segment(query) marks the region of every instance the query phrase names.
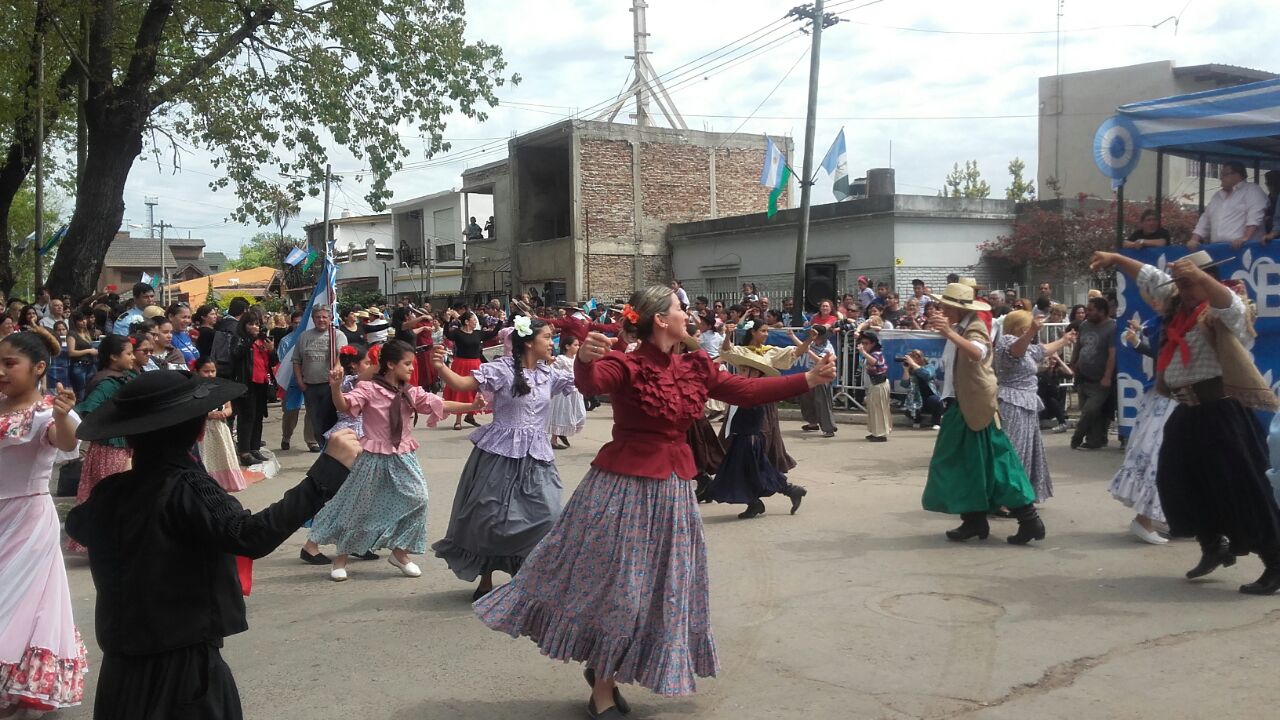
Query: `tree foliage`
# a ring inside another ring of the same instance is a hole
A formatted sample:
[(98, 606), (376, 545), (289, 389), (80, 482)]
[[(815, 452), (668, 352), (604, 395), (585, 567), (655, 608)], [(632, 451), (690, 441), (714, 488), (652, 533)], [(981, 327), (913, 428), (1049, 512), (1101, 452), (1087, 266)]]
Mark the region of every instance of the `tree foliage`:
[(1036, 196), (1036, 190), (1034, 181), (1024, 179), (1023, 174), (1026, 168), (1025, 164), (1020, 158), (1016, 157), (1009, 164), (1008, 169), (1011, 179), (1010, 184), (1006, 191), (1006, 199), (1015, 202), (1025, 202), (1035, 200)]
[[(484, 120), (483, 106), (496, 104), (496, 90), (508, 80), (500, 49), (484, 42), (467, 42), (463, 0), (235, 0), (34, 0), (40, 10), (25, 16), (0, 7), (0, 27), (32, 28), (18, 35), (42, 37), (54, 64), (65, 61), (47, 72), (64, 90), (85, 76), (90, 90), (83, 107), (89, 146), (66, 246), (49, 278), (55, 288), (86, 291), (100, 271), (103, 255), (123, 217), (123, 190), (130, 170), (144, 149), (181, 165), (181, 147), (209, 151), (222, 175), (210, 184), (214, 190), (231, 190), (239, 201), (231, 219), (283, 227), (279, 210), (320, 192), (332, 148), (339, 145), (365, 166), (362, 175), (370, 180), (366, 201), (377, 210), (391, 196), (386, 181), (411, 158), (402, 133), (409, 128), (419, 137), (422, 159), (449, 148), (442, 135), (450, 114)], [(76, 52), (82, 10), (87, 16), (88, 53)], [(67, 117), (70, 95), (57, 94)], [(30, 56), (24, 52), (8, 60), (16, 66)]]
[(228, 262), (227, 268), (234, 270), (244, 270), (263, 266), (277, 268), (282, 268), (284, 264), (284, 259), (292, 248), (300, 244), (300, 241), (292, 237), (282, 237), (272, 232), (258, 232), (245, 244), (241, 245), (238, 258)]
[[(11, 274), (11, 287), (4, 289), (4, 295), (15, 294), (28, 300), (34, 299), (34, 259), (31, 246), (27, 246), (23, 252), (17, 253), (18, 246), (24, 244), (24, 239), (35, 230), (35, 202), (34, 193), (30, 188), (23, 186), (16, 195), (10, 207), (6, 231), (7, 236), (14, 239), (14, 252), (11, 256), (10, 268)], [(46, 238), (57, 230), (61, 213), (61, 204), (57, 197), (46, 196), (44, 214)], [(59, 247), (56, 247), (41, 259), (46, 266), (56, 257)]]
[(953, 166), (953, 171), (948, 174), (944, 181), (942, 192), (942, 197), (957, 197), (981, 199), (989, 197), (991, 191), (990, 186), (982, 177), (976, 160), (966, 161), (963, 170), (958, 163)]
[[(980, 246), (984, 258), (1001, 261), (1017, 266), (1033, 265), (1038, 272), (1053, 277), (1076, 277), (1088, 274), (1088, 263), (1094, 251), (1115, 249), (1116, 243), (1116, 203), (1088, 199), (1082, 194), (1074, 201), (1041, 203), (1027, 207), (1014, 221), (1012, 232)], [(1161, 209), (1163, 227), (1170, 231), (1175, 242), (1185, 242), (1194, 228), (1198, 214), (1182, 205), (1189, 197), (1165, 199)], [(1124, 232), (1126, 236), (1139, 225), (1140, 216), (1152, 203), (1125, 203)]]

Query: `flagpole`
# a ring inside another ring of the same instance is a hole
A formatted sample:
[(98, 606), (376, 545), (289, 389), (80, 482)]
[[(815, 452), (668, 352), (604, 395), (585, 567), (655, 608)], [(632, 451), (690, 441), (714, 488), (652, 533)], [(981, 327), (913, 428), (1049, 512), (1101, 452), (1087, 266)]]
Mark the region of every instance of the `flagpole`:
[(336, 279), (330, 276), (332, 268), (332, 255), (330, 221), (330, 199), (331, 165), (327, 164), (325, 169), (324, 190), (323, 226), (324, 238), (324, 264), (317, 282), (323, 280), (326, 284), (326, 303), (329, 307), (331, 315), (331, 320), (327, 329), (330, 367), (337, 363), (336, 326), (335, 320), (337, 316), (335, 289)]
[[(814, 148), (816, 129), (816, 118), (822, 30), (827, 18), (823, 12), (824, 0), (815, 0), (812, 12), (812, 44), (810, 52), (810, 67), (804, 150), (803, 172), (800, 176), (801, 202), (795, 260), (793, 284), (793, 302), (797, 312), (803, 313), (806, 308), (804, 295), (811, 198)], [(796, 9), (803, 14), (807, 14), (807, 10)]]

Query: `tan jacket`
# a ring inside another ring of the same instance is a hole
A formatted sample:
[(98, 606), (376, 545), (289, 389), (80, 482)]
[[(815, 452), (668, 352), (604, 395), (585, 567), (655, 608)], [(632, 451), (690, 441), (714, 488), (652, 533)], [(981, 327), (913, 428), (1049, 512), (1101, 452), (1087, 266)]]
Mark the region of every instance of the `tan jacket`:
[(993, 367), (993, 354), (989, 333), (982, 318), (975, 313), (970, 315), (962, 334), (965, 339), (987, 345), (986, 359), (976, 363), (957, 348), (953, 382), (961, 413), (969, 429), (976, 432), (984, 430), (994, 422), (1000, 427), (997, 412), (997, 382)]

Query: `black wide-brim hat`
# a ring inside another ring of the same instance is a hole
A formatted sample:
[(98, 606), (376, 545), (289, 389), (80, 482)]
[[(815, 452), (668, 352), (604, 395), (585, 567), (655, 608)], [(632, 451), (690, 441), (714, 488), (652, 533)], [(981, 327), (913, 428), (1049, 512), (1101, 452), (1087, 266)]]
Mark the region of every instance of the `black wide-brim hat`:
[(80, 440), (95, 441), (148, 433), (177, 425), (185, 421), (205, 415), (246, 392), (244, 385), (226, 380), (206, 378), (178, 370), (158, 370), (145, 373), (125, 384), (115, 396), (85, 418), (78, 427), (76, 435)]

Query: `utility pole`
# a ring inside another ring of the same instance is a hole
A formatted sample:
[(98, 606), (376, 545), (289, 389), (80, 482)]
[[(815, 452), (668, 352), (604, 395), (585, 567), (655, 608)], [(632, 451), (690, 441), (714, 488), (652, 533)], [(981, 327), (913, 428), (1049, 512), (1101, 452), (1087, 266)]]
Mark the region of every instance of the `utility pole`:
[(166, 272), (167, 264), (165, 258), (166, 244), (165, 233), (165, 229), (173, 226), (163, 221), (161, 221), (157, 226), (160, 232), (159, 238), (160, 242), (160, 273), (159, 278), (163, 288), (161, 295), (163, 305), (167, 308), (169, 301), (169, 284), (166, 277)]
[(324, 260), (321, 271), (317, 278), (317, 282), (326, 282), (326, 301), (331, 313), (331, 321), (327, 329), (329, 344), (329, 358), (331, 366), (336, 365), (338, 355), (336, 341), (336, 322), (337, 318), (336, 295), (336, 279), (329, 276), (331, 269), (336, 273), (336, 265), (331, 265), (332, 253), (332, 244), (330, 222), (331, 178), (332, 180), (331, 164), (326, 164), (324, 182), (323, 230)]
[(684, 130), (688, 127), (672, 101), (658, 74), (648, 59), (647, 40), (648, 36), (646, 12), (647, 4), (644, 0), (632, 0), (633, 28), (633, 55), (625, 58), (633, 61), (633, 81), (612, 104), (601, 112), (597, 119), (613, 122), (624, 105), (634, 96), (636, 110), (633, 116), (638, 127), (651, 126), (653, 118), (649, 110), (650, 98), (654, 101), (672, 128)]
[(44, 179), (43, 174), (45, 137), (43, 88), (44, 78), (44, 52), (43, 35), (38, 40), (39, 45), (36, 90), (36, 135), (37, 145), (35, 161), (35, 238), (32, 246), (34, 290), (43, 284), (43, 270), (40, 252), (45, 241), (44, 210)]
[(797, 19), (810, 20), (812, 39), (804, 151), (802, 173), (800, 179), (801, 201), (793, 283), (793, 301), (797, 312), (804, 312), (805, 271), (809, 228), (809, 219), (814, 171), (814, 149), (822, 30), (839, 22), (838, 15), (823, 13), (824, 0), (816, 0), (813, 6), (797, 6), (787, 14)]

